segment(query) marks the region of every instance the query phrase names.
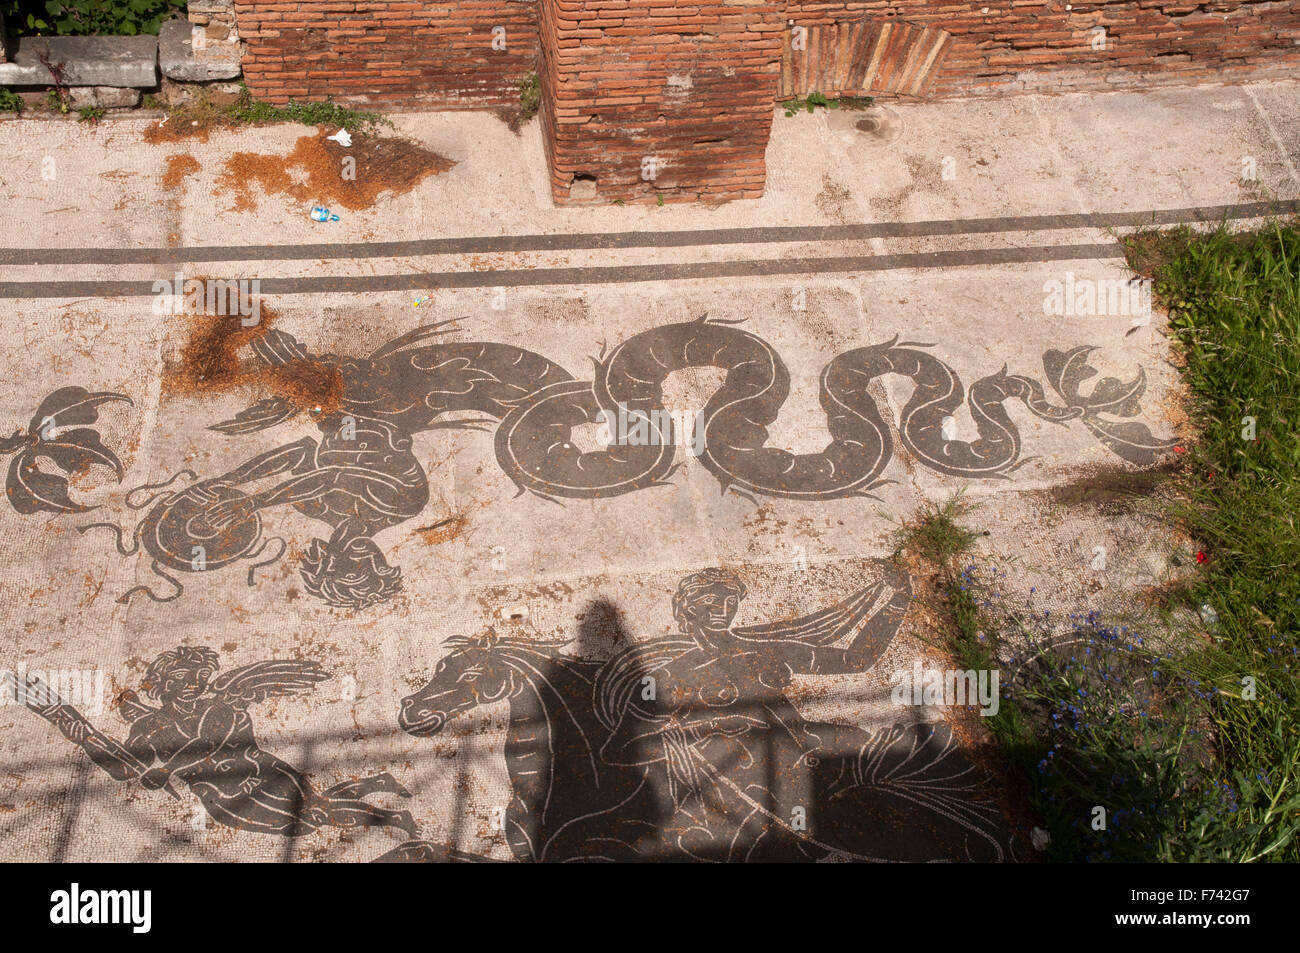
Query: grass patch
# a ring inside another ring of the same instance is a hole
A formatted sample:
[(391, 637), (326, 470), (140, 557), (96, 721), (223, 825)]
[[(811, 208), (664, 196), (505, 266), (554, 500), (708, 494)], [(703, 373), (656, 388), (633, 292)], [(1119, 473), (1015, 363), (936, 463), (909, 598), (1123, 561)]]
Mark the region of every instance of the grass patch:
[(1067, 633), (1061, 636), (1050, 611), (1006, 604), (1000, 584), (1006, 573), (981, 569), (967, 556), (982, 533), (965, 524), (974, 508), (958, 495), (942, 505), (928, 504), (897, 533), (898, 554), (909, 554), (932, 571), (938, 612), (947, 624), (941, 643), (959, 669), (999, 673), (1000, 697), (997, 713), (981, 719), (1013, 776), (1011, 786), (1024, 791), (1028, 809), (1049, 836), (1046, 856), (1055, 861), (1151, 861), (1162, 849), (1166, 805), (1186, 787), (1180, 755), (1196, 734), (1189, 703), (1168, 704), (1193, 686), (1168, 684), (1176, 677), (1129, 630), (1103, 626), (1094, 615), (1070, 619)]
[(1296, 685), (1300, 655), (1300, 479), (1300, 443), (1295, 436), (1300, 418), (1300, 230), (1295, 223), (1276, 222), (1255, 233), (1173, 231), (1140, 233), (1126, 241), (1132, 264), (1154, 280), (1156, 298), (1170, 310), (1170, 324), (1189, 395), (1188, 411), (1198, 432), (1177, 480), (1178, 495), (1168, 512), (1203, 547), (1206, 557), (1197, 574), (1169, 594), (1174, 604), (1210, 608), (1212, 642), (1183, 661), (1187, 668), (1218, 690), (1210, 710), (1224, 782), (1237, 785), (1240, 807), (1225, 824), (1241, 844), (1233, 859), (1300, 860), (1300, 686)]
[(816, 108), (858, 110), (863, 110), (872, 106), (874, 102), (873, 97), (862, 97), (846, 96), (832, 99), (817, 91), (813, 91), (803, 98), (798, 98), (787, 100), (781, 103), (787, 117), (792, 117), (802, 110), (812, 114)]
[[(1273, 558), (1300, 564), (1295, 534), (1275, 507), (1294, 502), (1291, 497), (1258, 502), (1258, 519), (1246, 531), (1260, 537), (1244, 560), (1249, 579), (1234, 579), (1237, 569), (1205, 562), (1177, 591), (1185, 606), (1209, 605), (1219, 588), (1245, 589), (1245, 602), (1217, 599), (1218, 637), (1210, 648), (1197, 633), (1174, 631), (1168, 645), (1157, 647), (1140, 633), (1088, 611), (1061, 620), (1034, 604), (1034, 591), (1019, 602), (1002, 591), (1006, 573), (978, 565), (969, 552), (981, 533), (967, 524), (973, 508), (956, 498), (940, 506), (929, 504), (897, 532), (898, 554), (906, 554), (931, 568), (935, 606), (942, 619), (941, 643), (961, 669), (999, 672), (1002, 692), (997, 714), (982, 719), (1037, 825), (1048, 831), (1047, 858), (1067, 862), (1238, 862), (1295, 858), (1299, 803), (1295, 791), (1296, 741), (1300, 734), (1295, 712), (1296, 616), (1288, 616), (1288, 637), (1261, 621), (1257, 609), (1266, 604), (1281, 616), (1282, 607), (1264, 600), (1264, 588), (1294, 609), (1300, 599), (1292, 584), (1278, 589), (1262, 571)], [(1245, 287), (1258, 287), (1257, 302), (1284, 312), (1292, 291), (1269, 289), (1269, 282), (1296, 283), (1280, 261), (1295, 261), (1287, 238), (1276, 251), (1232, 238), (1213, 252), (1233, 255), (1221, 269), (1241, 285), (1194, 294), (1186, 281), (1165, 288), (1184, 290), (1183, 303), (1252, 300)], [(1174, 500), (1169, 516), (1208, 541), (1210, 527), (1251, 519), (1240, 501), (1223, 498), (1222, 477), (1206, 483), (1192, 466), (1172, 478), (1191, 482)], [(1229, 381), (1250, 380), (1245, 370), (1215, 367), (1212, 372), (1220, 395)], [(1280, 361), (1254, 354), (1258, 375), (1274, 387)], [(1166, 266), (1181, 268), (1200, 258), (1190, 242)], [(1229, 639), (1233, 619), (1257, 634), (1242, 646)], [(1255, 671), (1256, 699), (1243, 699), (1242, 676)], [(1220, 316), (1205, 325), (1217, 338), (1235, 325)], [(1223, 473), (1222, 456), (1230, 446), (1221, 446), (1213, 464)], [(1208, 350), (1206, 360), (1221, 364), (1218, 350)], [(1193, 390), (1203, 386), (1188, 367)], [(1235, 402), (1219, 415), (1239, 413)], [(1300, 343), (1300, 327), (1288, 346)]]
[(935, 566), (942, 572), (950, 573), (956, 559), (967, 551), (982, 534), (963, 525), (961, 520), (972, 508), (960, 492), (943, 504), (926, 503), (913, 520), (904, 520), (895, 537), (896, 552), (908, 552)]
[(376, 112), (359, 111), (330, 102), (299, 102), (291, 100), (286, 106), (280, 107), (254, 100), (245, 88), (236, 101), (229, 109), (227, 115), (236, 125), (253, 125), (283, 122), (295, 122), (310, 126), (325, 125), (335, 126), (353, 132), (365, 132), (372, 131), (381, 124), (391, 126), (392, 122)]
[(519, 83), (517, 87), (519, 94), (518, 103), (498, 109), (497, 114), (512, 132), (519, 133), (523, 125), (538, 115), (542, 102), (542, 93), (539, 75), (535, 72), (529, 72)]
[(519, 87), (520, 93), (520, 108), (519, 119), (520, 123), (529, 121), (538, 114), (541, 103), (541, 93), (540, 80), (537, 73), (532, 72), (522, 81)]
[(1132, 268), (1153, 280), (1157, 299), (1170, 311), (1170, 328), (1188, 397), (1186, 409), (1196, 434), (1157, 503), (1166, 519), (1194, 539), (1204, 555), (1164, 593), (1169, 607), (1159, 649), (1143, 634), (1088, 613), (1055, 620), (1028, 597), (1018, 604), (1000, 589), (1003, 575), (962, 558), (973, 537), (957, 504), (927, 510), (900, 531), (900, 547), (933, 565), (946, 626), (945, 646), (965, 668), (999, 670), (1003, 690), (999, 713), (983, 720), (1013, 770), (1026, 780), (1028, 805), (1051, 836), (1048, 857), (1067, 861), (1295, 861), (1300, 859), (1300, 536), (1300, 443), (1295, 436), (1300, 419), (1300, 228), (1277, 222), (1255, 233), (1147, 231), (1124, 239)]
[(78, 109), (78, 121), (93, 124), (97, 123), (103, 118), (106, 113), (105, 107), (101, 106), (86, 106)]
[(56, 87), (47, 91), (46, 98), (46, 106), (50, 111), (59, 113), (64, 116), (71, 111), (71, 103), (70, 98), (64, 88)]
[(1213, 690), (1128, 627), (1111, 624), (1092, 612), (1054, 621), (1049, 610), (1003, 603), (998, 572), (967, 565), (946, 589), (954, 625), (949, 647), (963, 667), (997, 669), (1002, 673), (1003, 697), (997, 714), (983, 720), (1009, 763), (1025, 783), (1028, 805), (1050, 837), (1047, 856), (1052, 861), (1118, 862), (1232, 860), (1231, 845), (1195, 829), (1199, 821), (1208, 824), (1238, 811), (1236, 788), (1218, 781), (1203, 711), (1213, 700)]
[(10, 89), (6, 88), (0, 87), (0, 112), (11, 112), (17, 114), (22, 111), (23, 103), (22, 99)]
[(231, 102), (217, 103), (204, 91), (192, 102), (170, 107), (165, 125), (157, 128), (152, 138), (162, 141), (173, 141), (184, 138), (205, 138), (214, 129), (292, 122), (313, 126), (334, 126), (355, 133), (374, 133), (381, 126), (393, 127), (393, 123), (379, 113), (357, 110), (331, 102), (299, 102), (291, 100), (286, 106), (277, 106), (254, 99), (247, 87), (241, 84), (240, 92)]

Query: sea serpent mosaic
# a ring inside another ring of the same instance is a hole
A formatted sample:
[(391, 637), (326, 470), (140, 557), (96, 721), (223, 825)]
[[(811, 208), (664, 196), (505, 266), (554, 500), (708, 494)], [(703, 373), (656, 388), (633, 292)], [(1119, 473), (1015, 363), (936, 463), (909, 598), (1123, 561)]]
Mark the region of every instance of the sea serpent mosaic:
[[(1170, 446), (1137, 420), (1147, 380), (1142, 368), (1129, 382), (1105, 376), (1085, 395), (1081, 386), (1098, 373), (1088, 362), (1092, 345), (1045, 351), (1041, 360), (1052, 399), (1037, 380), (1000, 369), (965, 388), (955, 372), (921, 343), (894, 340), (846, 351), (827, 363), (819, 379), (819, 398), (832, 441), (820, 452), (798, 454), (768, 446), (769, 432), (789, 394), (790, 374), (774, 348), (754, 333), (708, 317), (642, 331), (594, 360), (592, 380), (577, 380), (558, 364), (532, 351), (506, 343), (432, 341), (455, 329), (451, 321), (421, 327), (389, 341), (364, 358), (310, 353), (292, 335), (273, 329), (250, 343), (255, 359), (270, 367), (303, 364), (340, 375), (343, 394), (338, 406), (315, 417), (320, 434), (272, 449), (215, 478), (182, 471), (166, 483), (137, 487), (126, 499), (130, 509), (148, 509), (129, 536), (111, 522), (84, 525), (113, 531), (122, 555), (144, 552), (171, 589), (162, 595), (145, 585), (126, 593), (169, 602), (184, 590), (176, 575), (247, 564), (251, 586), (255, 569), (281, 557), (285, 543), (264, 533), (263, 512), (287, 505), (329, 527), (330, 534), (312, 541), (299, 568), (308, 592), (334, 607), (362, 609), (390, 598), (402, 588), (400, 568), (390, 565), (375, 536), (417, 517), (430, 500), (426, 475), (411, 447), (416, 434), (447, 428), (494, 430), (496, 462), (518, 487), (546, 500), (608, 498), (666, 485), (682, 462), (683, 434), (656, 424), (668, 375), (687, 368), (720, 367), (726, 376), (701, 410), (699, 461), (726, 491), (746, 496), (822, 500), (870, 496), (894, 452), (892, 432), (868, 387), (888, 374), (906, 376), (915, 387), (896, 424), (906, 452), (931, 471), (974, 479), (1004, 479), (1024, 462), (1020, 434), (1003, 406), (1018, 399), (1033, 415), (1061, 426), (1076, 421), (1112, 452), (1132, 464), (1149, 465)], [(67, 477), (40, 470), (37, 459), (47, 457), (67, 473), (93, 465), (108, 466), (122, 479), (122, 465), (89, 427), (52, 434), (73, 423), (93, 423), (97, 405), (129, 398), (71, 387), (54, 392), (39, 408), (29, 428), (0, 443), (0, 451), (15, 453), (6, 484), (11, 505), (20, 513), (83, 511), (68, 495)], [(287, 399), (270, 396), (208, 429), (229, 436), (248, 436), (291, 419), (300, 409)], [(645, 422), (646, 439), (585, 451), (574, 441), (574, 429), (621, 415)], [(976, 440), (953, 440), (944, 424), (965, 404), (976, 425)], [(180, 490), (172, 488), (182, 476), (194, 481)]]

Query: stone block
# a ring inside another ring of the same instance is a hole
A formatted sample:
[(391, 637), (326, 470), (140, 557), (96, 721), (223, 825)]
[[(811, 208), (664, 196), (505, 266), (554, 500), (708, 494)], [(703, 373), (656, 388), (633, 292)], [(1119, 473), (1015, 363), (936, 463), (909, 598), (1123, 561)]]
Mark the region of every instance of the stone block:
[[(230, 33), (228, 29), (198, 26), (185, 19), (173, 19), (162, 24), (159, 36), (159, 62), (163, 74), (170, 79), (187, 82), (202, 82), (235, 78), (240, 75), (240, 46), (236, 35)], [(219, 38), (208, 31), (214, 29), (221, 34)]]
[(151, 36), (24, 37), (19, 39), (13, 62), (0, 64), (0, 85), (36, 86), (41, 85), (56, 85), (54, 77), (41, 61), (43, 55), (50, 63), (63, 68), (63, 83), (69, 86), (154, 87), (157, 81), (157, 37)]
[(93, 86), (91, 87), (73, 87), (68, 91), (72, 109), (80, 109), (85, 107), (128, 108), (136, 106), (142, 97), (139, 89), (126, 87)]
[(192, 104), (203, 100), (215, 106), (223, 106), (235, 102), (241, 93), (241, 86), (237, 83), (227, 82), (187, 83), (163, 78), (158, 95), (160, 100), (169, 106), (182, 106)]

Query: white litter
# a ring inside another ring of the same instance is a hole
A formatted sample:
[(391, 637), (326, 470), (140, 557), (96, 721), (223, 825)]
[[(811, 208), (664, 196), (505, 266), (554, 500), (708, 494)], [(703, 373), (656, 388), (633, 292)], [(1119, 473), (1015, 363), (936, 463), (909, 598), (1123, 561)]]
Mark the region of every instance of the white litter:
[(342, 147), (349, 147), (353, 144), (350, 135), (346, 129), (341, 129), (334, 135), (325, 138), (338, 142)]

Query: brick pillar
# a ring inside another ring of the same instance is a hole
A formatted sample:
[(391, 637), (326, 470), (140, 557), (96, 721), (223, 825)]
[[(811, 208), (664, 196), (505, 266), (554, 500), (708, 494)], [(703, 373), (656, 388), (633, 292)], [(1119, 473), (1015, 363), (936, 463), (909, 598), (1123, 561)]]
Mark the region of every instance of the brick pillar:
[(556, 203), (677, 200), (753, 198), (762, 195), (765, 175), (764, 154), (770, 130), (779, 71), (784, 23), (779, 6), (767, 0), (541, 0), (543, 128)]

